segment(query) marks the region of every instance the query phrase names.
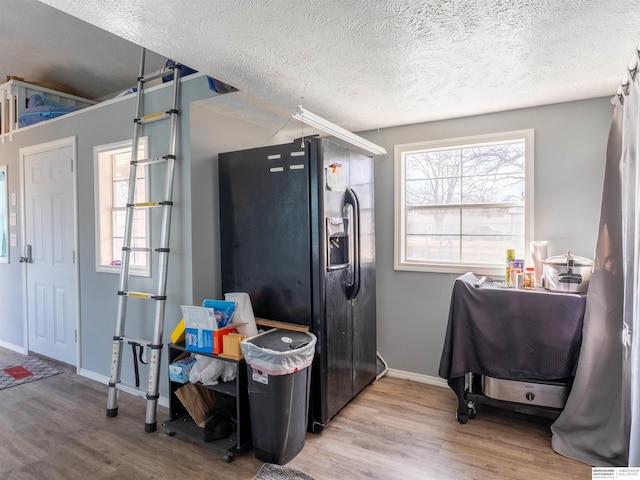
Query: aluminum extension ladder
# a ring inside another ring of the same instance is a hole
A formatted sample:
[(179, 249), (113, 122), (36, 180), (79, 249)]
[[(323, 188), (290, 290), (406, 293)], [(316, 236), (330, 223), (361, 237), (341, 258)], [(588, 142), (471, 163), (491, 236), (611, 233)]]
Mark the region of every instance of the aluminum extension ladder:
[[(111, 364), (106, 415), (114, 418), (118, 412), (118, 396), (121, 379), (122, 346), (125, 342), (135, 347), (148, 348), (150, 352), (145, 427), (145, 432), (155, 432), (157, 424), (156, 417), (161, 353), (163, 345), (163, 333), (166, 296), (167, 270), (170, 250), (169, 245), (172, 207), (173, 181), (176, 156), (180, 93), (180, 65), (176, 63), (149, 74), (145, 74), (145, 57), (146, 51), (143, 47), (141, 51), (139, 76), (137, 80), (137, 102), (134, 121), (134, 128), (130, 169), (126, 215), (118, 296), (118, 306)], [(143, 293), (128, 290), (130, 255), (134, 251), (149, 252), (158, 252), (158, 284), (156, 293)], [(153, 337), (150, 341), (125, 337), (125, 323), (128, 297), (155, 301), (155, 315)], [(157, 207), (162, 209), (161, 239), (158, 248), (131, 246), (134, 210), (142, 208), (147, 209)], [(137, 166), (166, 164), (166, 178), (164, 198), (161, 202), (135, 203), (135, 197)], [(162, 156), (138, 160), (139, 143), (145, 124), (166, 119), (170, 119), (169, 145), (167, 154)], [(144, 88), (146, 83), (173, 74), (173, 92), (171, 108), (165, 112), (144, 115)]]

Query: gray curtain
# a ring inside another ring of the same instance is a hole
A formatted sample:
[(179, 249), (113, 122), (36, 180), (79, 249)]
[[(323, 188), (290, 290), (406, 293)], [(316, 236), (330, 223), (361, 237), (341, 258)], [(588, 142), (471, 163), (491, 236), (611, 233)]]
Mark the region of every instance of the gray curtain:
[[(640, 170), (638, 166), (640, 151), (639, 147), (640, 135), (640, 87), (637, 76), (630, 84), (628, 94), (624, 101), (625, 118), (626, 120), (621, 167), (623, 206), (623, 254), (625, 270), (624, 285), (624, 331), (623, 340), (624, 350), (623, 367), (625, 391), (625, 412), (630, 425), (629, 436), (629, 454), (628, 465), (632, 467), (640, 467), (640, 348), (638, 334), (640, 330), (640, 254), (640, 240), (637, 235), (640, 231)], [(632, 76), (637, 75), (637, 70), (633, 70)]]
[(638, 331), (639, 295), (639, 240), (636, 235), (640, 212), (639, 177), (640, 169), (636, 169), (640, 131), (638, 105), (640, 92), (635, 82), (630, 81), (627, 95), (617, 95), (608, 142), (598, 238), (596, 249), (594, 270), (588, 292), (583, 331), (583, 341), (574, 383), (564, 411), (552, 426), (552, 447), (558, 453), (594, 466), (639, 466), (640, 460), (640, 354), (634, 332)]

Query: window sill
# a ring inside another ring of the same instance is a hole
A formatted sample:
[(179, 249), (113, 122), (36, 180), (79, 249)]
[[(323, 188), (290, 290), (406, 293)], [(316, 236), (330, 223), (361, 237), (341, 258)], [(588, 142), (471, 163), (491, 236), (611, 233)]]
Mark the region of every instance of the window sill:
[(468, 272), (472, 272), (481, 276), (489, 276), (495, 279), (504, 279), (506, 265), (505, 267), (499, 267), (492, 265), (475, 265), (471, 264), (467, 265), (448, 265), (428, 264), (404, 263), (394, 265), (394, 270), (399, 271), (404, 271), (430, 273), (463, 274)]
[[(120, 275), (121, 271), (120, 266), (109, 266), (104, 265), (96, 267), (96, 272), (101, 273), (106, 273)], [(147, 269), (135, 269), (130, 266), (129, 274), (130, 276), (147, 277), (151, 277), (151, 272)]]

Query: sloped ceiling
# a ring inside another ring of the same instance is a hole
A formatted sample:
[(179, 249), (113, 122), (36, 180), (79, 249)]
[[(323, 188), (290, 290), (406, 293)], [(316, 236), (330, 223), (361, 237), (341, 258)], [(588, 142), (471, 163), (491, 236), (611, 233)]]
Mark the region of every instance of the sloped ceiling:
[[(50, 83), (62, 86), (82, 97), (99, 98), (134, 86), (139, 68), (140, 47), (128, 41), (35, 0), (0, 0), (0, 81), (7, 76), (17, 76), (29, 81)], [(151, 65), (161, 66), (167, 59), (151, 52), (148, 57)]]
[[(299, 104), (349, 129), (357, 131), (614, 94), (640, 40), (640, 0), (593, 1), (589, 0), (304, 0), (205, 0), (185, 2), (170, 0), (42, 0), (46, 4), (166, 57), (172, 58), (234, 86), (241, 91), (233, 100), (217, 101), (220, 108), (254, 121), (281, 125)], [(73, 66), (79, 76), (89, 81), (110, 50), (106, 43), (102, 53)], [(102, 38), (81, 22), (77, 35), (80, 47), (95, 49)], [(54, 41), (70, 53), (78, 51), (62, 37)], [(53, 73), (56, 65), (74, 64), (69, 58), (48, 66)], [(107, 70), (118, 73), (118, 62), (114, 60)], [(123, 52), (123, 62), (134, 54)], [(51, 15), (51, 8), (44, 5), (46, 16)], [(3, 0), (16, 5), (24, 0)], [(16, 38), (29, 34), (26, 27)], [(38, 17), (37, 27), (46, 19)]]

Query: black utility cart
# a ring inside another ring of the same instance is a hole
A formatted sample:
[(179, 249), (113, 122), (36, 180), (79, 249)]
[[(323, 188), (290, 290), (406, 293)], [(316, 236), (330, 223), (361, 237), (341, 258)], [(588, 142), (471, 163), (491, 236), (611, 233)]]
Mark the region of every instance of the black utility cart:
[[(247, 390), (247, 369), (244, 359), (239, 360), (221, 357), (216, 355), (199, 353), (204, 355), (235, 363), (237, 368), (237, 376), (235, 380), (227, 382), (220, 382), (215, 385), (207, 385), (203, 387), (214, 391), (226, 401), (235, 405), (235, 418), (236, 428), (228, 437), (206, 442), (204, 428), (198, 427), (176, 395), (176, 390), (184, 385), (170, 380), (170, 397), (169, 402), (170, 418), (163, 423), (166, 434), (202, 445), (222, 453), (225, 461), (231, 462), (237, 453), (251, 444), (251, 428), (248, 395)], [(169, 344), (169, 365), (186, 352), (191, 353), (186, 350), (183, 344)]]

